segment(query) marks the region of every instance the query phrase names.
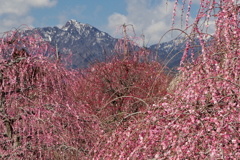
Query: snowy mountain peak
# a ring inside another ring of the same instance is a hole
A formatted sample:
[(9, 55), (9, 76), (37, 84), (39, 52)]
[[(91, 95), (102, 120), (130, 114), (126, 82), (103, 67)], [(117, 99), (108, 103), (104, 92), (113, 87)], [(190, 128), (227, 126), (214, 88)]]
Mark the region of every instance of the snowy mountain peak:
[(50, 27), (36, 28), (37, 32), (41, 35), (43, 39), (49, 42), (55, 46), (57, 45), (59, 53), (63, 56), (69, 51), (73, 53), (72, 62), (72, 67), (74, 68), (85, 67), (96, 61), (103, 61), (107, 53), (110, 55), (114, 53), (112, 51), (118, 39), (113, 38), (108, 34), (88, 24), (81, 23), (76, 20), (72, 19), (64, 24), (61, 28), (54, 27)]
[(83, 27), (87, 26), (89, 25), (85, 24), (75, 21), (77, 20), (72, 19), (70, 20), (64, 25), (63, 26), (61, 29), (66, 31), (70, 28), (75, 28), (79, 29)]
[(75, 23), (78, 22), (74, 19), (72, 19), (68, 21), (71, 22)]
[[(116, 43), (117, 43), (117, 39), (114, 38), (105, 32), (103, 32), (96, 28), (88, 24), (84, 24), (77, 21), (73, 19), (71, 19), (64, 24), (62, 28), (54, 27), (50, 27), (36, 28), (37, 32), (41, 35), (43, 39), (55, 46), (57, 45), (59, 53), (63, 56), (69, 51), (73, 53), (72, 62), (72, 68), (79, 68), (85, 67), (96, 61), (100, 62), (106, 59), (106, 53), (110, 58), (116, 52), (112, 52)], [(185, 45), (185, 41), (182, 36), (177, 39), (162, 43), (160, 45), (156, 44), (148, 47), (158, 54), (158, 56), (162, 61), (166, 62), (169, 67), (171, 68), (179, 65)], [(173, 57), (175, 58), (169, 62), (167, 61)]]

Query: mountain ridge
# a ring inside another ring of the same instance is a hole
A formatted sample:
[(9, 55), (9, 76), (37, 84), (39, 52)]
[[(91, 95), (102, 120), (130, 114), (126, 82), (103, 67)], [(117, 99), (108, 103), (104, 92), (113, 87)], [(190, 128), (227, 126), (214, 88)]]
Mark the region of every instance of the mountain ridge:
[(77, 20), (70, 20), (64, 24), (62, 28), (55, 27), (51, 27), (35, 28), (35, 29), (41, 36), (44, 40), (50, 43), (55, 46), (57, 45), (60, 54), (64, 54), (68, 52), (72, 52), (73, 56), (72, 58), (73, 62), (73, 68), (84, 68), (88, 66), (96, 61), (103, 61), (106, 53), (111, 54), (111, 51), (114, 47), (117, 40), (106, 33), (101, 31), (94, 27), (88, 24), (84, 24), (76, 21)]
[[(114, 47), (118, 40), (117, 38), (114, 38), (107, 33), (100, 30), (88, 24), (81, 23), (73, 19), (71, 19), (64, 24), (61, 28), (56, 27), (52, 27), (34, 28), (42, 37), (46, 41), (58, 47), (60, 54), (67, 54), (67, 52), (72, 52), (73, 57), (72, 58), (73, 68), (85, 68), (92, 64), (96, 62), (101, 62), (106, 60), (106, 56), (109, 57), (114, 56)], [(161, 43), (152, 45), (148, 48), (157, 54), (159, 59), (158, 60), (165, 63), (169, 68), (175, 68), (179, 66), (186, 41), (182, 38), (177, 38), (177, 39), (166, 42)]]

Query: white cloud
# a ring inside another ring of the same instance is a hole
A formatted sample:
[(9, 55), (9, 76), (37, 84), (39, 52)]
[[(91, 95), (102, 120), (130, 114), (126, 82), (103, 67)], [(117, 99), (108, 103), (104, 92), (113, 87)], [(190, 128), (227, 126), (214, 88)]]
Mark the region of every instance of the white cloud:
[[(23, 18), (19, 20), (17, 17), (5, 18), (1, 21), (6, 25), (4, 26), (13, 26), (18, 27), (20, 26), (16, 26), (20, 23), (23, 25), (27, 24), (31, 24), (33, 22), (34, 18), (30, 16), (27, 16), (23, 17)], [(31, 27), (30, 25), (29, 27)]]
[[(34, 7), (52, 7), (56, 5), (57, 1), (58, 0), (33, 0), (35, 1), (31, 0), (25, 0), (23, 1)], [(20, 1), (22, 0), (18, 0), (16, 1)]]
[[(174, 1), (168, 1), (168, 5), (166, 7), (166, 1), (164, 0), (158, 3), (156, 1), (152, 0), (126, 0), (127, 6), (127, 13), (128, 14), (124, 15), (117, 13), (112, 14), (108, 19), (108, 27), (110, 31), (113, 35), (117, 35), (116, 34), (115, 32), (117, 28), (125, 23), (128, 24), (132, 24), (137, 35), (137, 36), (141, 36), (142, 32), (145, 35), (147, 42), (150, 38), (150, 44), (153, 44), (158, 43), (162, 35), (172, 28), (172, 16), (174, 5)], [(181, 16), (182, 12), (181, 9), (182, 5), (178, 5), (177, 10), (177, 14), (175, 18), (175, 21), (174, 28), (181, 28)], [(176, 33), (175, 31), (172, 37), (172, 34), (170, 33), (165, 36), (164, 35), (163, 41), (167, 41), (176, 37), (180, 32)], [(155, 2), (155, 5), (151, 5), (151, 2)], [(185, 24), (184, 16), (183, 18), (184, 26)], [(190, 21), (192, 21), (192, 19), (190, 16)]]
[(116, 28), (117, 30), (117, 27), (124, 24), (125, 23), (127, 24), (131, 23), (128, 18), (127, 16), (119, 14), (120, 13), (115, 13), (109, 17), (108, 20), (109, 22), (108, 27), (110, 27), (110, 28), (115, 30)]
[(31, 28), (35, 27), (32, 24), (34, 20), (35, 19), (31, 16), (22, 16), (21, 18), (17, 16), (9, 16), (2, 18), (0, 17), (1, 22), (0, 29), (0, 34), (10, 30), (14, 30), (16, 29), (29, 27)]
[(0, 19), (2, 23), (1, 22), (0, 28), (0, 32), (6, 31), (11, 29), (13, 27), (18, 27), (22, 24), (26, 24), (29, 26), (31, 26), (34, 20), (34, 18), (29, 15), (28, 16), (29, 11), (33, 8), (50, 7), (56, 5), (57, 1), (58, 0), (0, 0)]
[(48, 0), (14, 0), (0, 0), (0, 15), (9, 14), (14, 14), (20, 16), (27, 14), (30, 9), (34, 7), (38, 8), (41, 7), (51, 7), (55, 5), (57, 1), (56, 0), (52, 1)]

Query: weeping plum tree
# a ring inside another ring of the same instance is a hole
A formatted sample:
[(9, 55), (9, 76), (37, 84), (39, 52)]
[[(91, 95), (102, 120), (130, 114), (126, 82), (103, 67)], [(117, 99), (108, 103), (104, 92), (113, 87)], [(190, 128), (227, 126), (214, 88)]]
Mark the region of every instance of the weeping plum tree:
[[(239, 15), (240, 11), (239, 2), (232, 0), (200, 0), (200, 8), (197, 16), (192, 26), (192, 31), (190, 35), (197, 35), (201, 44), (202, 49), (202, 53), (197, 59), (193, 59), (191, 64), (185, 62), (187, 55), (192, 50), (191, 41), (192, 37), (186, 45), (186, 47), (179, 70), (180, 72), (179, 80), (175, 87), (155, 105), (156, 107), (146, 112), (146, 117), (142, 120), (135, 120), (126, 128), (118, 128), (113, 132), (111, 136), (98, 143), (92, 151), (94, 159), (240, 159), (240, 99), (240, 40)], [(210, 40), (206, 42), (204, 38), (209, 35), (203, 32), (200, 22), (206, 20), (210, 17), (215, 17), (215, 32)], [(188, 6), (187, 20), (192, 2), (192, 1), (190, 0)], [(178, 1), (175, 4), (177, 7)]]
[(100, 132), (97, 121), (90, 115), (91, 111), (74, 98), (75, 91), (74, 84), (78, 76), (77, 72), (65, 69), (55, 58), (55, 50), (38, 35), (33, 31), (26, 35), (19, 31), (7, 32), (0, 40), (0, 134), (0, 159), (63, 159), (82, 156), (86, 155), (88, 151), (96, 140), (98, 136), (94, 132)]

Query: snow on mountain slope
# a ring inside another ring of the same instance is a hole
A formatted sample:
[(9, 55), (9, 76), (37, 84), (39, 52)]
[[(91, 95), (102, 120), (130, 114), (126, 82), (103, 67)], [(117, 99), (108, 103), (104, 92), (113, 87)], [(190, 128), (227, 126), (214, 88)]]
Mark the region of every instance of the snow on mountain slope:
[[(105, 61), (106, 57), (111, 56), (115, 53), (112, 51), (118, 39), (112, 37), (108, 34), (99, 30), (96, 28), (88, 24), (84, 24), (72, 19), (64, 24), (62, 28), (55, 27), (51, 27), (35, 28), (35, 29), (43, 38), (45, 40), (49, 42), (53, 45), (58, 47), (58, 51), (62, 54), (67, 54), (67, 51), (71, 51), (73, 55), (72, 59), (73, 63), (73, 68), (84, 68), (97, 61), (98, 62)], [(148, 48), (158, 55), (158, 60), (165, 63), (170, 68), (178, 67), (184, 50), (186, 41), (183, 37), (181, 37), (162, 43), (153, 45)], [(198, 41), (195, 42), (198, 43)]]

